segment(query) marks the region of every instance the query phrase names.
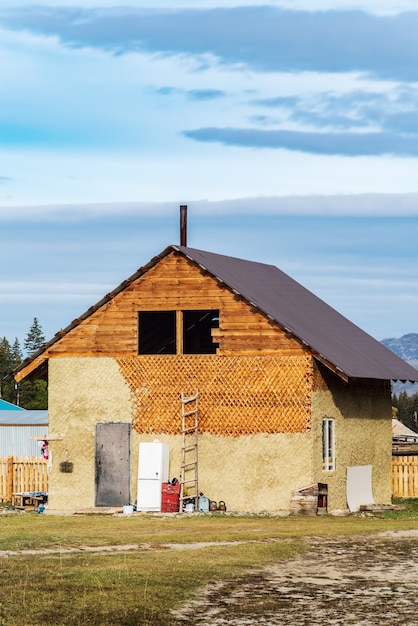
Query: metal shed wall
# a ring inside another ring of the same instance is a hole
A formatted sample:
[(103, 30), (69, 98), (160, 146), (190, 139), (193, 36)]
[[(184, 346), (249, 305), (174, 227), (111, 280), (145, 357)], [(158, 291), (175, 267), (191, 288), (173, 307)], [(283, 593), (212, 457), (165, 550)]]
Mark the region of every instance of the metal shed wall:
[(8, 426), (0, 425), (0, 456), (41, 456), (41, 449), (37, 441), (31, 439), (31, 437), (42, 437), (48, 433), (48, 425), (34, 426)]

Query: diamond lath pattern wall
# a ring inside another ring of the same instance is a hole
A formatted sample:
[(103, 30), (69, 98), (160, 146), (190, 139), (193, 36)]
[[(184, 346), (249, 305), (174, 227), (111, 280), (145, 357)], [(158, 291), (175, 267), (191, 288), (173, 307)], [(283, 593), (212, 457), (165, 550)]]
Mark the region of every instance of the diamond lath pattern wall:
[(190, 395), (199, 390), (199, 431), (224, 436), (236, 436), (260, 433), (287, 433), (306, 432), (311, 426), (312, 362), (310, 356), (223, 356), (201, 355), (174, 355), (157, 356), (117, 357), (117, 362), (131, 390), (135, 411), (133, 426), (138, 433), (180, 434), (181, 430), (181, 392)]

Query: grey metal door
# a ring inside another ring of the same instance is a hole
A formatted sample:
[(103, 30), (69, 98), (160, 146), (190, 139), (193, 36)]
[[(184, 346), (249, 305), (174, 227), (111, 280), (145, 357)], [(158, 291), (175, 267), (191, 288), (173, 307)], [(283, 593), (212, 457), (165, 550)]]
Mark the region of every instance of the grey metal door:
[(131, 423), (97, 423), (96, 429), (95, 472), (95, 506), (123, 506), (130, 503), (130, 477)]

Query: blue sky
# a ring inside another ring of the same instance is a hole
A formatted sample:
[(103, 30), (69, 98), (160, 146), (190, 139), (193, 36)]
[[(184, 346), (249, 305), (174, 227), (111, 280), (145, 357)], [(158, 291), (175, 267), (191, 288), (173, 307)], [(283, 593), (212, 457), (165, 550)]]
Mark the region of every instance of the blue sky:
[(0, 8), (0, 337), (23, 339), (35, 315), (49, 338), (169, 244), (178, 242), (179, 204), (189, 205), (189, 246), (275, 264), (378, 339), (418, 332), (417, 228), (418, 224), (418, 11), (415, 1), (339, 0), (238, 1), (190, 0), (176, 1), (58, 0), (31, 5), (19, 0), (4, 0)]

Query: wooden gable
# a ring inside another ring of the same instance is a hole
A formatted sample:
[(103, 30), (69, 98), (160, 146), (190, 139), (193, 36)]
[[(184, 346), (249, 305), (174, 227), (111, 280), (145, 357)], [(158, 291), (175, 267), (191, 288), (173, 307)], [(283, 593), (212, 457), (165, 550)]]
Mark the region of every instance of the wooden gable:
[(214, 340), (219, 344), (218, 354), (241, 353), (261, 353), (294, 352), (301, 354), (300, 344), (242, 299), (234, 294), (222, 284), (180, 254), (172, 253), (162, 259), (153, 267), (75, 328), (48, 350), (48, 357), (60, 355), (105, 356), (133, 356), (138, 354), (138, 311), (151, 311), (220, 309), (220, 329), (213, 329)]
[(128, 282), (125, 288), (111, 298), (93, 313), (78, 323), (20, 372), (16, 379), (22, 379), (44, 362), (50, 358), (64, 356), (112, 356), (117, 357), (138, 355), (138, 311), (179, 311), (209, 309), (220, 310), (219, 328), (212, 329), (213, 339), (218, 345), (217, 355), (304, 354), (299, 342), (219, 281), (179, 253), (174, 251), (164, 257), (134, 281)]

